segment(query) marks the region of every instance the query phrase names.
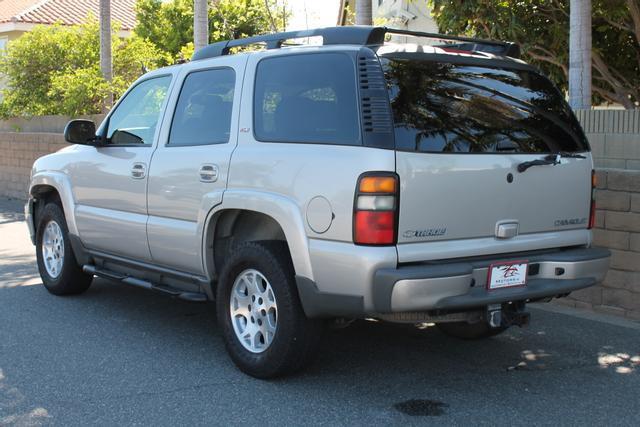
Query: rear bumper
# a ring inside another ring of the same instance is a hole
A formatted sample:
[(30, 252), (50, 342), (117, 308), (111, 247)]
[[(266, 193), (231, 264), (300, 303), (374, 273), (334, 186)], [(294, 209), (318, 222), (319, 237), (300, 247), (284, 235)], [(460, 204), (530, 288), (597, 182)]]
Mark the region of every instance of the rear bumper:
[(608, 268), (610, 254), (608, 250), (600, 248), (578, 248), (580, 249), (559, 250), (525, 257), (534, 271), (529, 275), (526, 287), (495, 290), (490, 291), (486, 289), (486, 283), (489, 265), (498, 261), (506, 261), (523, 258), (519, 256), (515, 258), (487, 258), (456, 262), (439, 263), (435, 262), (392, 269), (382, 269), (375, 271), (373, 287), (373, 300), (375, 312), (382, 313), (426, 311), (433, 310), (461, 310), (493, 304), (514, 301), (532, 301), (566, 294), (578, 289), (589, 287), (603, 280)]

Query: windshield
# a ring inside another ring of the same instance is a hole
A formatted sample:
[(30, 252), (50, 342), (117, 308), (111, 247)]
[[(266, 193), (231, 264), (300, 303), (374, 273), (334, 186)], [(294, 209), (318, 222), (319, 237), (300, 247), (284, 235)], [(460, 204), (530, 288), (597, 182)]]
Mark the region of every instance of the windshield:
[(532, 71), (447, 63), (422, 60), (382, 57), (381, 61), (384, 68), (394, 119), (396, 149), (406, 151), (468, 153), (537, 153), (582, 152), (589, 151), (588, 143), (575, 117), (559, 92), (548, 79)]

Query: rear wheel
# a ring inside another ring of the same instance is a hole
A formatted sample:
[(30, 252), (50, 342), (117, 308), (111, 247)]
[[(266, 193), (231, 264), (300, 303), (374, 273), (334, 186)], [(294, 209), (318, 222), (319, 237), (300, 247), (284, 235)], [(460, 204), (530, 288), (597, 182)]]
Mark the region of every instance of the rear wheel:
[(294, 372), (304, 366), (315, 354), (322, 330), (320, 321), (308, 319), (303, 312), (299, 299), (295, 282), (293, 269), (286, 243), (282, 242), (249, 242), (238, 247), (229, 258), (222, 270), (216, 298), (218, 324), (221, 328), (225, 345), (233, 361), (243, 372), (258, 378), (270, 378), (284, 375)]
[(497, 335), (505, 331), (507, 327), (492, 328), (488, 323), (484, 321), (474, 323), (462, 322), (452, 322), (438, 323), (437, 326), (441, 331), (447, 335), (457, 338), (467, 340), (474, 340), (492, 337)]
[(68, 235), (68, 231), (63, 210), (57, 202), (48, 202), (39, 215), (36, 236), (36, 253), (38, 269), (44, 285), (49, 292), (56, 295), (65, 295), (78, 294), (87, 290), (91, 283), (93, 276), (85, 274), (77, 262), (72, 250)]

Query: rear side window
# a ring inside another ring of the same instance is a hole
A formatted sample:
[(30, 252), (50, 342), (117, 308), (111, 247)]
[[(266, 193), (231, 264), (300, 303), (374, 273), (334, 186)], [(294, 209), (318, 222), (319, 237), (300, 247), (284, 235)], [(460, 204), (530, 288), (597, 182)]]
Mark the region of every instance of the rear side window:
[(417, 60), (382, 58), (393, 113), (396, 149), (405, 151), (477, 153), (538, 153), (583, 152), (590, 149), (579, 124), (559, 92), (548, 79), (532, 71), (495, 68)]
[(221, 144), (229, 141), (235, 81), (235, 72), (229, 68), (220, 68), (201, 71), (190, 73), (186, 78), (180, 93), (172, 123), (168, 145), (173, 146)]
[(258, 65), (255, 85), (254, 104), (254, 126), (256, 139), (267, 142), (287, 142), (356, 145), (360, 145), (358, 110), (355, 73), (353, 60), (347, 54), (337, 53), (324, 53), (322, 54), (302, 54), (262, 59)]

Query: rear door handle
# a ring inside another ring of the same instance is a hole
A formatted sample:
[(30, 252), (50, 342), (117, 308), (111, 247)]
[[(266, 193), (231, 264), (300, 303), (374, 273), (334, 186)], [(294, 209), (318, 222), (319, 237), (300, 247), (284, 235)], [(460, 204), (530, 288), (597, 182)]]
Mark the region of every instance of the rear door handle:
[(217, 165), (213, 164), (202, 164), (199, 171), (200, 181), (209, 183), (217, 181), (218, 177), (218, 172), (219, 170)]
[(141, 179), (145, 177), (146, 175), (146, 164), (144, 163), (134, 163), (131, 170), (131, 174), (132, 178), (137, 179)]

